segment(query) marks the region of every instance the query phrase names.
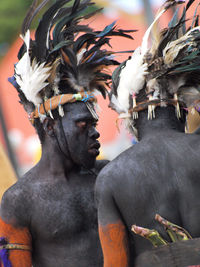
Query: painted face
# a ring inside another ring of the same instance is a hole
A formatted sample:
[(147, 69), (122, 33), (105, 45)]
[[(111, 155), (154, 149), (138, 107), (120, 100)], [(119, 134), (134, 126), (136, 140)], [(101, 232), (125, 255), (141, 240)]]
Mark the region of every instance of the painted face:
[(97, 120), (93, 118), (92, 114), (88, 109), (84, 102), (77, 102), (72, 104), (68, 104), (64, 106), (65, 116), (61, 120), (62, 125), (65, 137), (67, 143), (68, 151), (69, 155), (75, 164), (83, 166), (87, 168), (92, 168), (99, 153), (100, 144), (97, 140), (100, 136), (96, 129)]

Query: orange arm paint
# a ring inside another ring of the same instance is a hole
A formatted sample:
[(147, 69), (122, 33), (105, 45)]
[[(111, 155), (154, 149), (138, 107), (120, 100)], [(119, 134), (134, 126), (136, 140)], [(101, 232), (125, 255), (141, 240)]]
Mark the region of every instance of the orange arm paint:
[(106, 226), (100, 225), (99, 227), (99, 231), (100, 239), (104, 257), (104, 267), (128, 267), (129, 265), (128, 261), (129, 257), (128, 241), (127, 240), (125, 227), (120, 220), (119, 222), (112, 224), (107, 224)]
[(0, 237), (5, 237), (8, 242), (8, 244), (18, 244), (28, 246), (30, 250), (9, 249), (8, 251), (9, 255), (9, 259), (12, 265), (12, 267), (32, 267), (31, 250), (31, 236), (27, 228), (18, 228), (6, 223), (0, 218)]

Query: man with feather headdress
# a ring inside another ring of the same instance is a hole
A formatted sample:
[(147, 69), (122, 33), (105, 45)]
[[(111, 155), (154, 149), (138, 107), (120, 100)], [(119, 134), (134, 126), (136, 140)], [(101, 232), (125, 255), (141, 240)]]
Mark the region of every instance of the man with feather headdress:
[(102, 31), (95, 31), (90, 27), (79, 22), (92, 16), (96, 13), (85, 12), (88, 6), (94, 4), (87, 0), (74, 0), (70, 7), (71, 0), (57, 0), (44, 14), (40, 21), (35, 34), (35, 39), (31, 40), (29, 29), (32, 21), (38, 13), (49, 1), (44, 0), (39, 4), (34, 0), (23, 23), (21, 36), (24, 42), (19, 52), (19, 60), (14, 69), (14, 75), (10, 80), (17, 90), (21, 102), (28, 114), (29, 119), (35, 128), (41, 141), (42, 149), (41, 160), (13, 186), (4, 194), (1, 205), (0, 222), (0, 266), (7, 267), (25, 267), (86, 266), (102, 266), (102, 253), (98, 236), (96, 208), (94, 198), (94, 185), (97, 173), (108, 161), (96, 161), (100, 145), (98, 141), (99, 134), (95, 128), (98, 118), (95, 109), (96, 100), (95, 93), (100, 91), (105, 98), (106, 88), (111, 78), (107, 71), (107, 66), (119, 64), (112, 58), (112, 52), (102, 48), (103, 45), (109, 45), (110, 36), (117, 35), (132, 38), (124, 31), (116, 28), (113, 22)]
[[(188, 108), (191, 107), (199, 111), (200, 95), (200, 31), (198, 10), (199, 2), (194, 0), (185, 1), (181, 0), (167, 0), (158, 12), (155, 19), (144, 35), (141, 46), (136, 49), (131, 57), (114, 71), (112, 89), (110, 93), (110, 106), (119, 113), (119, 118), (124, 119), (127, 126), (138, 139), (138, 143), (124, 152), (111, 162), (105, 166), (98, 176), (96, 184), (96, 192), (98, 203), (98, 217), (100, 238), (104, 257), (104, 267), (153, 266), (193, 266), (200, 263), (200, 257), (198, 253), (200, 246), (199, 238), (194, 245), (193, 240), (182, 241), (186, 243), (170, 245), (170, 239), (163, 227), (154, 220), (156, 214), (187, 230), (194, 239), (200, 237), (200, 197), (199, 193), (200, 187), (200, 166), (199, 162), (200, 148), (200, 142), (199, 135), (193, 134), (185, 134), (186, 117)], [(171, 7), (175, 7), (179, 5), (169, 25), (158, 34), (153, 36), (151, 45), (149, 49), (148, 41), (150, 33), (156, 33), (156, 25), (161, 15)], [(145, 237), (152, 240), (155, 236), (147, 229), (153, 229), (162, 236), (163, 244), (168, 244), (156, 253), (152, 250), (152, 245)], [(193, 5), (197, 2), (197, 6), (193, 18), (185, 17)], [(150, 253), (144, 255), (143, 261), (139, 261), (140, 256), (147, 251)], [(188, 249), (192, 245), (193, 254), (189, 254)], [(181, 10), (181, 15), (178, 19)]]

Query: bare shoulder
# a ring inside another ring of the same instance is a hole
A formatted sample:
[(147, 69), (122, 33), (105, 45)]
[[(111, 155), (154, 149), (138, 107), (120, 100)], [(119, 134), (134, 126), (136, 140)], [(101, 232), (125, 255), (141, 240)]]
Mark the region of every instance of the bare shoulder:
[(119, 182), (120, 184), (122, 180), (121, 179), (123, 175), (124, 177), (124, 173), (126, 169), (127, 159), (129, 159), (129, 149), (121, 154), (113, 160), (109, 162), (102, 168), (97, 177), (96, 184), (96, 191), (103, 191), (114, 190), (114, 188)]
[(28, 178), (28, 176), (26, 180), (26, 177), (22, 177), (4, 193), (2, 198), (1, 205), (0, 213), (2, 218), (3, 219), (8, 223), (12, 222), (13, 223), (17, 225), (20, 221), (20, 226), (25, 226), (28, 222), (29, 212), (30, 208), (28, 206), (30, 193), (30, 186), (28, 182), (27, 183)]
[(98, 174), (109, 162), (109, 160), (96, 160), (95, 166), (95, 170), (97, 171)]
[[(190, 167), (197, 164), (198, 159), (197, 154), (198, 150), (200, 154), (200, 139), (198, 134), (190, 134), (178, 133), (166, 133), (163, 135), (158, 134), (151, 136), (147, 139), (143, 140), (129, 148), (105, 166), (100, 172), (97, 178), (96, 187), (97, 190), (105, 190), (108, 186), (114, 192), (130, 186), (136, 189), (146, 182), (149, 183), (149, 177), (150, 173), (159, 173), (159, 180), (166, 180), (166, 175), (171, 171), (170, 177), (172, 177), (175, 169), (177, 173), (177, 167), (184, 163), (184, 167), (186, 170), (185, 160), (188, 159)], [(151, 183), (157, 183), (157, 176), (153, 175), (151, 178)], [(161, 174), (160, 170), (164, 170)], [(170, 171), (168, 168), (170, 165)]]

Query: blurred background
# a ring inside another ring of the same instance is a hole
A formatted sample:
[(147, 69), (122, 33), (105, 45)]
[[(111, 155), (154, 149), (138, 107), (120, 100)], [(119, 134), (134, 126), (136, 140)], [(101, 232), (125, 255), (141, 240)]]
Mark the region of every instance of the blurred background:
[[(34, 129), (28, 120), (27, 114), (19, 103), (17, 93), (14, 87), (8, 83), (7, 78), (13, 75), (13, 66), (17, 61), (17, 54), (22, 42), (19, 37), (20, 29), (23, 20), (28, 9), (33, 0), (1, 0), (0, 7), (0, 102), (0, 180), (1, 184), (4, 178), (9, 183), (13, 183), (17, 177), (22, 175), (38, 162), (41, 152), (40, 143)], [(143, 34), (148, 26), (153, 20), (153, 16), (164, 0), (95, 0), (97, 7), (104, 7), (103, 12), (90, 21), (91, 25), (97, 29), (102, 29), (107, 25), (116, 20), (117, 27), (125, 29), (134, 29), (139, 30), (133, 34), (134, 40), (123, 40), (118, 37), (112, 39), (112, 46), (115, 51), (132, 50), (139, 46), (141, 42)], [(100, 118), (98, 128), (100, 133), (101, 151), (99, 158), (106, 158), (112, 160), (121, 152), (135, 143), (135, 140), (127, 132), (123, 126), (119, 126), (120, 131), (117, 130), (116, 123), (117, 115), (107, 107), (108, 102), (99, 97), (100, 110), (99, 114)], [(161, 27), (166, 26), (172, 11), (168, 11), (161, 19)], [(199, 123), (199, 119), (197, 115), (195, 121), (189, 130), (192, 131), (198, 127)], [(116, 57), (121, 62), (127, 58), (130, 54), (122, 54)], [(34, 21), (35, 26), (39, 18)], [(50, 3), (55, 2), (55, 0), (50, 1)]]

